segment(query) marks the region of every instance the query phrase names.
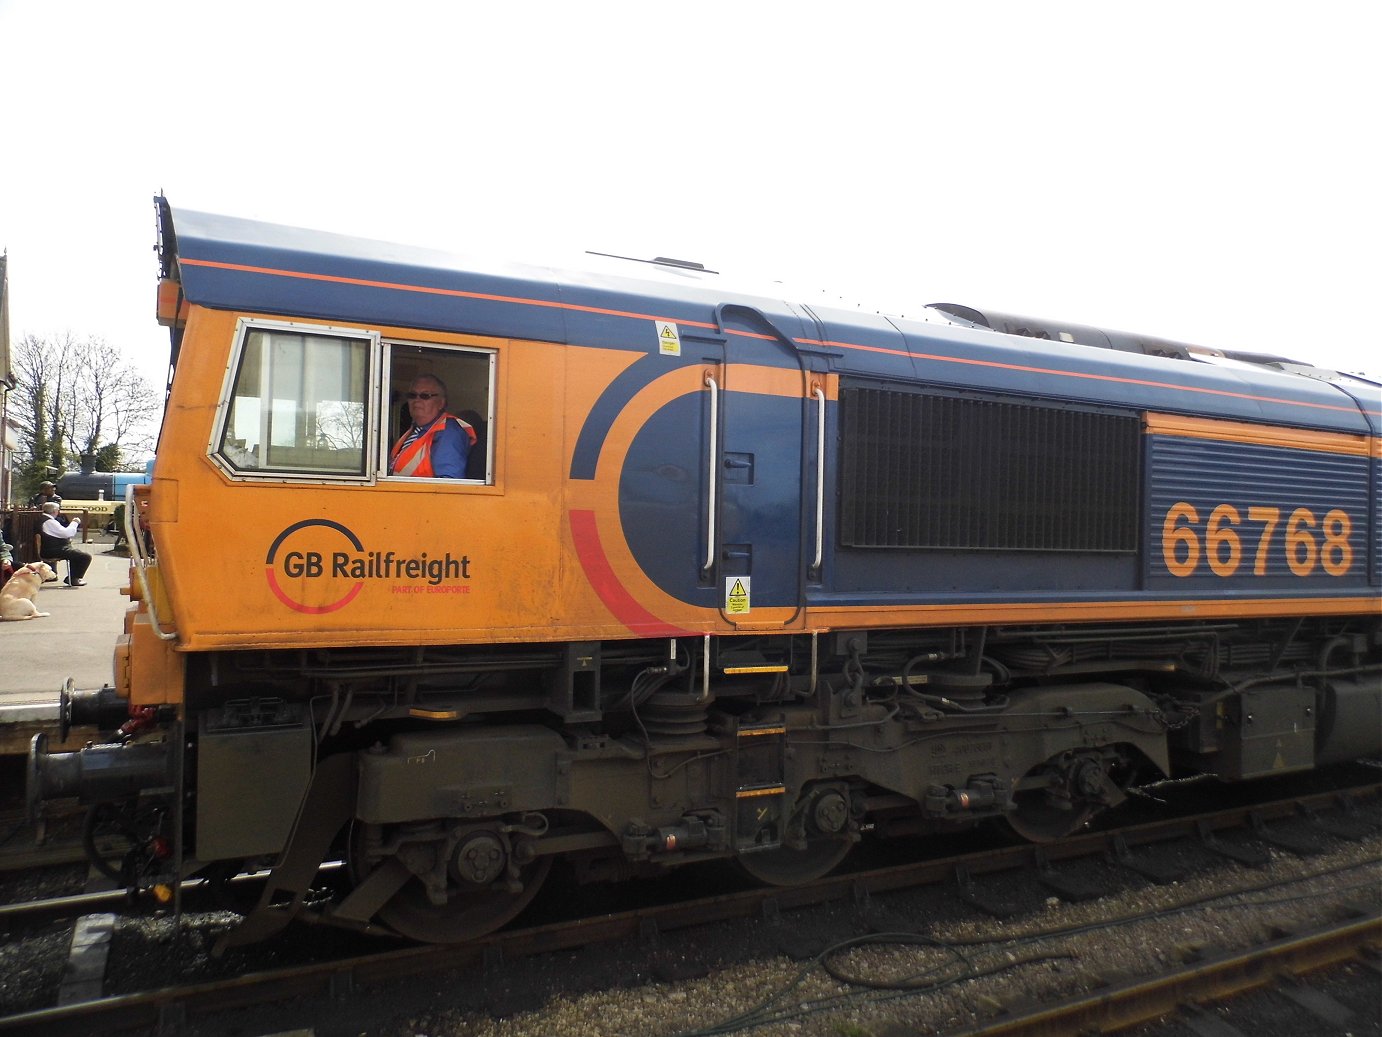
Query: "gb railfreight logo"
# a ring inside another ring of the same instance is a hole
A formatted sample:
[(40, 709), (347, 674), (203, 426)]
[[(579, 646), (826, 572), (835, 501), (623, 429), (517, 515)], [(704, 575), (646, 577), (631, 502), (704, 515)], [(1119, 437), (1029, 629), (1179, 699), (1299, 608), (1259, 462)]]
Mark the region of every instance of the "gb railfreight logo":
[(394, 551), (367, 550), (358, 536), (343, 524), (324, 519), (310, 519), (293, 524), (282, 531), (269, 548), (264, 565), (268, 587), (282, 604), (301, 613), (318, 615), (335, 612), (348, 606), (370, 581), (392, 581), (392, 593), (469, 593), (470, 559), (447, 552), (440, 556), (402, 556)]

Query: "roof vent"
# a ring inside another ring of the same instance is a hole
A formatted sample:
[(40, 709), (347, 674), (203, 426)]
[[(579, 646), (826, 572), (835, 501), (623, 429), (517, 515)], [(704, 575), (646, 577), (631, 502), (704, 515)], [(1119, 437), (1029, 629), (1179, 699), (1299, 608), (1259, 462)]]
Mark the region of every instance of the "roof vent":
[(592, 255), (652, 265), (658, 265), (713, 274), (718, 274), (718, 271), (707, 269), (705, 265), (699, 262), (661, 256), (650, 259), (645, 259), (591, 250), (587, 250), (587, 255)]
[(702, 263), (698, 262), (666, 257), (657, 256), (651, 261), (654, 263), (682, 268), (705, 271), (706, 267)]

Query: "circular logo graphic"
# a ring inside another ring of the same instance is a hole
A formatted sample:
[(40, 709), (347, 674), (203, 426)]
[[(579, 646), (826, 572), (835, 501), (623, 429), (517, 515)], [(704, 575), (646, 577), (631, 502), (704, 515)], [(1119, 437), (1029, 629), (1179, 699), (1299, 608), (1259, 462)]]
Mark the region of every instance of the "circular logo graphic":
[[(293, 524), (281, 532), (270, 547), (266, 557), (266, 580), (271, 591), (283, 604), (298, 612), (317, 615), (334, 612), (350, 604), (363, 588), (365, 581), (340, 575), (335, 560), (346, 546), (339, 539), (344, 538), (357, 557), (364, 552), (362, 543), (352, 531), (339, 523), (324, 519), (310, 519)], [(322, 602), (319, 595), (334, 594), (334, 599)], [(296, 590), (295, 594), (284, 588), (285, 581)]]

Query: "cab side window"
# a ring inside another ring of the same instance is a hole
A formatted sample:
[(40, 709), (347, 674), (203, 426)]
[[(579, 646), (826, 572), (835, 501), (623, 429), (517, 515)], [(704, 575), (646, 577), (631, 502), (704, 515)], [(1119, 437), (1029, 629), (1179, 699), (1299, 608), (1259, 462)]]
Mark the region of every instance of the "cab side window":
[(251, 326), (245, 330), (236, 373), (215, 450), (222, 461), (237, 472), (265, 474), (284, 472), (345, 476), (365, 476), (366, 446), (369, 441), (367, 376), (372, 340)]
[[(489, 350), (457, 347), (447, 348), (396, 342), (387, 343), (386, 365), (389, 372), (382, 447), (383, 469), (392, 478), (454, 479), (484, 483), (493, 481), (493, 453), (490, 434), (493, 422), (495, 353)], [(456, 450), (462, 436), (465, 441), (462, 460), (456, 461)]]

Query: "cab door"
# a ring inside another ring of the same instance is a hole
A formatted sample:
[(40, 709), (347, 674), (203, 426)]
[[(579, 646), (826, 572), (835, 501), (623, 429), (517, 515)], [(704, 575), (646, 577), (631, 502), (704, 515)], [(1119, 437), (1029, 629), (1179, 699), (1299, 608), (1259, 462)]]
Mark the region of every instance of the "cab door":
[(799, 318), (766, 314), (744, 306), (721, 306), (718, 317), (726, 335), (725, 360), (718, 377), (706, 376), (718, 427), (709, 477), (715, 483), (711, 497), (712, 550), (703, 561), (702, 576), (716, 587), (722, 617), (740, 627), (784, 629), (801, 627), (810, 556), (810, 512), (806, 487), (815, 482), (815, 453), (807, 450), (808, 435), (814, 436), (815, 421), (808, 373), (793, 339), (784, 329), (800, 330)]

